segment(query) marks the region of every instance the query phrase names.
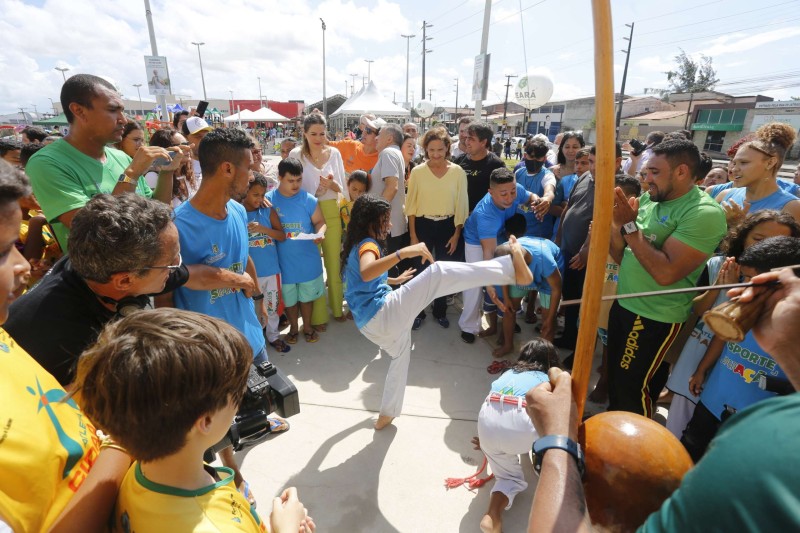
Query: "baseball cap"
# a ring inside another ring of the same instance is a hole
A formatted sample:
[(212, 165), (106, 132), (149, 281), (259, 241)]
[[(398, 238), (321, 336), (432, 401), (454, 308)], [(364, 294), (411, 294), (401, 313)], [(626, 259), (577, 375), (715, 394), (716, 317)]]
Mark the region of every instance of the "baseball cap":
[(361, 115), (361, 116), (359, 121), (361, 125), (365, 125), (371, 128), (376, 130), (380, 129), (380, 126), (376, 124), (376, 116), (370, 113)]
[(190, 135), (195, 134), (201, 131), (213, 131), (213, 128), (201, 117), (194, 116), (187, 119), (184, 124), (184, 134), (188, 134)]

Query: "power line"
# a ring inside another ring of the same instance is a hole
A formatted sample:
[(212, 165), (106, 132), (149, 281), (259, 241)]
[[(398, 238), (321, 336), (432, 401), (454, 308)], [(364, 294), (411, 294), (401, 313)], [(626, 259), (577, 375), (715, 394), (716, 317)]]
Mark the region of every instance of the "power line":
[[(542, 4), (548, 0), (541, 0), (532, 5), (517, 12), (517, 11), (505, 17), (496, 20), (489, 25), (492, 26), (498, 23), (508, 19), (514, 16), (519, 16), (523, 12)], [(475, 30), (464, 34), (463, 34), (458, 37), (437, 45), (438, 48), (456, 41), (475, 33), (482, 31), (482, 27)]]
[(438, 15), (429, 19), (430, 23), (437, 20), (453, 12), (458, 9), (469, 1), (470, 0), (465, 0), (465, 1), (452, 8), (447, 8), (449, 9), (443, 12), (442, 12)]
[(706, 6), (722, 2), (722, 0), (714, 0), (716, 1), (709, 2), (688, 8), (666, 13), (662, 13), (652, 16), (634, 21), (635, 23), (639, 23), (643, 21), (650, 20), (657, 18), (661, 18), (667, 16), (701, 8)]
[[(484, 9), (482, 9), (464, 18), (454, 22), (451, 24), (443, 27), (439, 29), (439, 31), (434, 35), (436, 36), (450, 28), (451, 28), (477, 15), (484, 13)], [(496, 5), (504, 0), (495, 0), (492, 5)]]

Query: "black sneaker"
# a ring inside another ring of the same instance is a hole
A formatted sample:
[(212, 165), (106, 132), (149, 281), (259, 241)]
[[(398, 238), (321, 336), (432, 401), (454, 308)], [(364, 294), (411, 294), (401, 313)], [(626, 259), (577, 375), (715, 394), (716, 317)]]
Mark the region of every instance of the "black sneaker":
[(423, 320), (423, 318), (419, 316), (418, 316), (413, 320), (412, 330), (417, 331), (415, 330), (419, 330), (422, 324)]
[(436, 318), (437, 323), (443, 328), (445, 329), (449, 328), (450, 324), (449, 320), (445, 317), (439, 317), (441, 318)]
[(474, 334), (462, 331), (461, 334), (461, 340), (467, 344), (471, 344), (475, 342), (475, 340), (476, 336)]

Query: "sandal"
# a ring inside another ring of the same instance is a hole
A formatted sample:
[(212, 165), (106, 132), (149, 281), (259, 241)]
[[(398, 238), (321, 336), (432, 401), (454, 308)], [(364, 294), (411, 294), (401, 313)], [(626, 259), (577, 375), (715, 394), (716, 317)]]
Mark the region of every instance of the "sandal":
[(487, 372), (493, 375), (500, 373), (512, 367), (514, 364), (507, 360), (498, 360), (491, 363), (487, 368)]
[[(279, 353), (288, 353), (291, 349), (283, 340), (279, 339), (269, 344)], [(296, 335), (295, 338), (296, 340)]]
[(318, 325), (312, 325), (312, 328), (317, 332), (323, 333), (327, 331), (327, 324), (320, 324)]
[(291, 428), (288, 421), (280, 417), (275, 417), (268, 417), (267, 420), (270, 426), (269, 431), (269, 436), (266, 438), (269, 438), (287, 431)]
[(293, 345), (297, 343), (298, 341), (298, 337), (299, 333), (297, 332), (291, 333), (293, 332), (289, 332), (288, 334), (287, 332), (285, 343), (288, 344)]
[(257, 504), (248, 482), (243, 480), (238, 487), (238, 491), (243, 495), (250, 505), (252, 509), (256, 509)]
[(315, 343), (319, 341), (319, 336), (317, 330), (313, 329), (310, 333), (304, 331), (304, 335), (306, 343)]

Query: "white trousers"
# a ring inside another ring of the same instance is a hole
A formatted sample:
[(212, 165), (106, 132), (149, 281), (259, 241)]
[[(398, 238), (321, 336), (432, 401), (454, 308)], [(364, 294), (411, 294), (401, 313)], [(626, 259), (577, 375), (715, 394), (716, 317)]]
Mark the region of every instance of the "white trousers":
[(491, 493), (500, 492), (508, 498), (507, 510), (511, 508), (515, 496), (526, 489), (527, 485), (519, 459), (519, 455), (530, 452), (532, 446), (538, 435), (525, 408), (517, 405), (498, 402), (489, 402), (487, 398), (480, 411), (478, 421), (478, 433), (481, 449), (487, 457), (490, 468), (495, 477), (495, 482)]
[(264, 301), (267, 311), (266, 337), (268, 342), (275, 342), (279, 337), (279, 316), (277, 312), (279, 307), (279, 291), (280, 283), (278, 274), (270, 276), (258, 277), (258, 284), (261, 291), (264, 295)]
[[(481, 329), (482, 289), (482, 287), (491, 284), (487, 282), (464, 291), (463, 292), (463, 308), (462, 313), (459, 319), (459, 327), (461, 331), (473, 334), (478, 334)], [(466, 263), (475, 263), (483, 260), (483, 248), (479, 245), (465, 244), (465, 257)]]
[(669, 408), (666, 427), (673, 435), (680, 440), (686, 427), (693, 416), (696, 404), (682, 395), (675, 392)]
[(401, 413), (410, 360), (411, 344), (411, 327), (415, 317), (436, 298), (487, 284), (507, 285), (515, 283), (515, 273), (511, 256), (505, 256), (496, 259), (474, 263), (448, 262), (444, 261), (436, 262), (402, 287), (388, 294), (381, 309), (361, 330), (366, 337), (386, 352), (392, 358), (387, 375), (380, 410), (381, 415), (395, 417)]

